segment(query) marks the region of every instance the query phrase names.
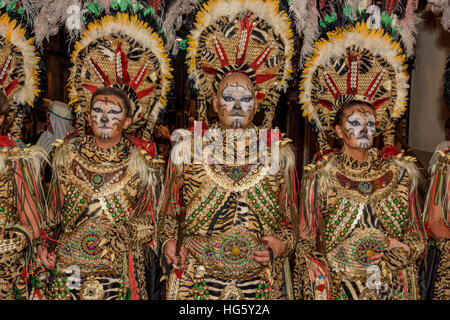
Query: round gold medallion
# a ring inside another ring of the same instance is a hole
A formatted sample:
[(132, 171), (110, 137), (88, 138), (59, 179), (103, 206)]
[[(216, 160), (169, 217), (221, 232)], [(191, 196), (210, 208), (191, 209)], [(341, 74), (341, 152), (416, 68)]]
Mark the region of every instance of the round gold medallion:
[(101, 283), (93, 278), (90, 278), (84, 282), (80, 290), (79, 295), (81, 300), (103, 300), (105, 292), (103, 287)]

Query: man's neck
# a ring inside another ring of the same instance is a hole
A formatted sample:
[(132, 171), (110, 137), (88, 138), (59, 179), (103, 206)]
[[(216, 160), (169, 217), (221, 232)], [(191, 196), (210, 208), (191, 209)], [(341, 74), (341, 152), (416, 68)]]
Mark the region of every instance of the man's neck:
[(344, 145), (344, 150), (345, 154), (360, 162), (364, 162), (368, 160), (369, 153), (369, 149), (351, 148)]
[(120, 137), (117, 139), (103, 139), (96, 137), (95, 136), (94, 141), (96, 146), (103, 149), (108, 149), (113, 147), (117, 145), (120, 141)]

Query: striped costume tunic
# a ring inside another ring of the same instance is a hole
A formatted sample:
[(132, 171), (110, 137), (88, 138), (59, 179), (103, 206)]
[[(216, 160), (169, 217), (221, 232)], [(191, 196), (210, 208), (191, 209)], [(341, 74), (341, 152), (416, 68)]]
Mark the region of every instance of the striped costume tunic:
[[(425, 247), (425, 235), (415, 193), (416, 168), (410, 158), (400, 156), (386, 161), (378, 156), (378, 149), (371, 148), (367, 162), (358, 162), (341, 151), (324, 157), (314, 165), (309, 167), (302, 183), (300, 218), (306, 228), (301, 231), (302, 239), (297, 247), (295, 274), (295, 294), (298, 299), (375, 300), (394, 300), (419, 299), (417, 261), (421, 256)], [(307, 270), (311, 263), (317, 264), (323, 276), (319, 277), (312, 283)], [(409, 246), (409, 251), (401, 247), (388, 250), (390, 239), (395, 239)], [(378, 264), (372, 266), (371, 257), (382, 252), (384, 256)]]
[[(167, 299), (221, 299), (225, 300), (248, 299), (286, 299), (290, 297), (290, 274), (287, 262), (287, 257), (294, 246), (294, 234), (291, 216), (286, 194), (285, 158), (284, 154), (291, 151), (290, 146), (282, 141), (277, 142), (281, 147), (279, 168), (270, 172), (270, 164), (250, 161), (250, 152), (258, 143), (258, 139), (245, 139), (245, 130), (238, 134), (234, 143), (219, 142), (219, 150), (232, 157), (225, 160), (206, 147), (212, 143), (210, 138), (203, 139), (201, 162), (187, 164), (181, 169), (175, 169), (173, 175), (183, 180), (182, 195), (186, 208), (184, 220), (179, 219), (179, 195), (176, 184), (166, 183), (166, 194), (172, 195), (166, 198), (173, 210), (161, 213), (160, 240), (163, 246), (168, 240), (178, 240), (178, 231), (182, 231), (182, 244), (187, 250), (186, 264), (183, 270), (175, 269), (170, 272), (167, 285)], [(252, 255), (253, 250), (263, 250), (265, 244), (262, 238), (269, 235), (275, 236), (283, 242), (286, 248), (282, 256), (275, 258), (266, 266), (253, 260)], [(184, 130), (184, 141), (190, 141), (191, 132)], [(240, 150), (237, 145), (241, 142), (246, 146)], [(193, 141), (188, 147), (194, 152)], [(225, 138), (225, 131), (221, 129), (221, 133)], [(245, 159), (241, 163), (236, 159)], [(254, 131), (258, 132), (257, 128), (253, 126)], [(178, 150), (176, 145), (173, 150)]]
[(157, 164), (144, 152), (140, 152), (129, 139), (123, 137), (117, 145), (108, 149), (96, 148), (93, 136), (81, 136), (65, 142), (59, 146), (54, 159), (55, 175), (51, 185), (49, 203), (55, 210), (49, 214), (48, 220), (53, 229), (53, 234), (59, 234), (56, 250), (56, 272), (51, 280), (47, 295), (48, 299), (64, 300), (69, 299), (93, 300), (130, 299), (148, 299), (145, 263), (149, 254), (149, 245), (154, 237), (155, 227), (154, 212), (154, 186), (157, 182), (156, 173)]

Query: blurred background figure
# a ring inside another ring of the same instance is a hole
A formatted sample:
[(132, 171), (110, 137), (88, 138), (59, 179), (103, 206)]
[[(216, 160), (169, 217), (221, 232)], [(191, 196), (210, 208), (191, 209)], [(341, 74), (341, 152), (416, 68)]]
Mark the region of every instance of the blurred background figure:
[(66, 135), (74, 130), (72, 123), (73, 118), (71, 109), (68, 105), (59, 101), (50, 101), (47, 117), (47, 130), (42, 133), (36, 143), (36, 145), (42, 146), (48, 152), (50, 152), (52, 148), (52, 143), (57, 139), (64, 139)]
[(450, 148), (450, 118), (447, 118), (445, 125), (446, 140), (445, 140), (438, 144), (432, 157), (429, 163), (428, 172), (431, 173), (433, 166), (436, 162), (439, 156), (439, 150), (444, 151)]

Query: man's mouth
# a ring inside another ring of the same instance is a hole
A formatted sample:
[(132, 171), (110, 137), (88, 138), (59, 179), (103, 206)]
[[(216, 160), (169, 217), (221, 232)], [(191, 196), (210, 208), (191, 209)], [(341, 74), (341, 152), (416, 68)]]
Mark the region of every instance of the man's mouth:
[(98, 128), (104, 130), (109, 130), (113, 128), (111, 128), (106, 126), (102, 126)]

